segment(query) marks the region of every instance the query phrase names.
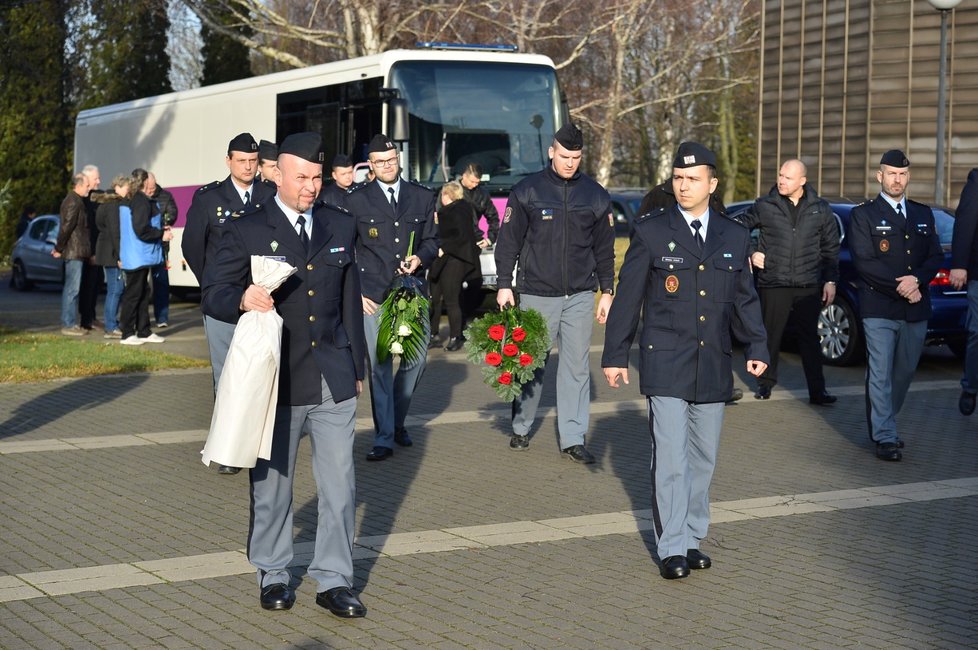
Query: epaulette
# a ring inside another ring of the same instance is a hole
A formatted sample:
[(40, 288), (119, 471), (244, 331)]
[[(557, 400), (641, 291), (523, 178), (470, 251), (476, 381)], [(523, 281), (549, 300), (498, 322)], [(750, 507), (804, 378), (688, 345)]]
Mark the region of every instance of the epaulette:
[(354, 192), (361, 190), (371, 183), (363, 182), (365, 183), (354, 183), (347, 191), (348, 194), (352, 194)]
[(317, 200), (313, 207), (314, 209), (329, 208), (343, 213), (350, 214), (348, 210), (345, 208), (336, 204), (321, 200)]
[(196, 190), (195, 194), (201, 194), (214, 189), (220, 186), (223, 181), (217, 180), (219, 181), (214, 181), (206, 185), (202, 186)]
[(644, 214), (637, 216), (634, 221), (635, 225), (637, 225), (649, 219), (661, 216), (667, 213), (668, 209), (663, 207), (660, 207)]
[(429, 191), (434, 192), (434, 188), (427, 185), (423, 184), (416, 180), (412, 179), (408, 181), (411, 184)]
[(256, 213), (262, 210), (263, 204), (257, 203), (245, 207), (242, 209), (231, 213), (231, 219), (237, 219), (251, 215)]
[(748, 227), (744, 223), (724, 213), (718, 213), (718, 216), (729, 222), (737, 225), (741, 227), (746, 229)]
[(908, 198), (906, 200), (908, 204), (914, 204), (919, 206), (923, 208), (930, 209), (930, 206), (926, 204), (912, 200)]

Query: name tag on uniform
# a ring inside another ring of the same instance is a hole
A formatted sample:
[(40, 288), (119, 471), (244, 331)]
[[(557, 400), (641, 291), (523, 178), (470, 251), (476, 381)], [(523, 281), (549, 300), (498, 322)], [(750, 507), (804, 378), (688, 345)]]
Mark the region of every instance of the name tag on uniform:
[(552, 209), (541, 209), (541, 216), (542, 220), (552, 220), (554, 215)]
[(265, 256), (265, 258), (271, 260), (281, 262), (286, 262), (287, 260), (285, 256)]
[(668, 263), (683, 263), (685, 258), (680, 257), (676, 257), (662, 256), (661, 261)]
[(723, 253), (723, 257), (728, 259), (733, 257), (732, 254), (733, 253)]
[(886, 233), (892, 230), (892, 226), (887, 225), (883, 224), (885, 225), (880, 225), (875, 227), (876, 230), (879, 231)]

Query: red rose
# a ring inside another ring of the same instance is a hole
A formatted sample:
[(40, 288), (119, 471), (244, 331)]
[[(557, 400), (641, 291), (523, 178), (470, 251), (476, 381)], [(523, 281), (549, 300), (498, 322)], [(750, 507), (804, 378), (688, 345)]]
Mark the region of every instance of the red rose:
[(502, 357), (499, 353), (493, 352), (489, 352), (485, 358), (485, 362), (489, 365), (494, 366), (498, 366), (503, 361)]
[(514, 356), (519, 354), (519, 348), (514, 344), (505, 344), (502, 349), (503, 353), (507, 356)]
[(526, 337), (526, 332), (523, 328), (517, 327), (513, 329), (511, 336), (513, 341), (518, 342), (522, 342)]
[(512, 383), (512, 376), (510, 372), (503, 372), (498, 379), (498, 383), (508, 385)]
[(500, 341), (504, 339), (505, 333), (505, 326), (497, 324), (492, 326), (488, 330), (488, 334), (489, 338), (495, 341)]
[(525, 366), (530, 365), (533, 361), (533, 357), (528, 354), (522, 354), (519, 359), (520, 366)]

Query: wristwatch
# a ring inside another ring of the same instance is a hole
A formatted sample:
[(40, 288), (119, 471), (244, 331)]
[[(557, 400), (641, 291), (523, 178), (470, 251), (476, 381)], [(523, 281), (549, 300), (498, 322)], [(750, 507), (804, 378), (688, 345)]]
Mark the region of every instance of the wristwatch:
[(601, 292), (602, 294), (609, 295), (613, 296), (615, 292), (613, 288), (606, 288), (608, 289), (603, 289)]

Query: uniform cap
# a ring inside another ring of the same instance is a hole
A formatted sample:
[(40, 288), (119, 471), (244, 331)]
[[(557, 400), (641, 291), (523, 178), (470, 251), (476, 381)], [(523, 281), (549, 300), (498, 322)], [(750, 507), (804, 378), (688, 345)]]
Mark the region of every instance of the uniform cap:
[(228, 148), (228, 152), (234, 151), (247, 152), (254, 152), (258, 151), (258, 146), (252, 135), (246, 132), (236, 135), (229, 143)]
[(261, 139), (258, 146), (259, 156), (260, 160), (275, 160), (278, 156), (278, 148), (276, 143)]
[(555, 134), (554, 139), (562, 146), (566, 149), (572, 151), (578, 151), (583, 149), (583, 136), (582, 132), (577, 126), (572, 123), (567, 123), (560, 128)]
[(715, 154), (709, 149), (700, 143), (694, 142), (682, 142), (677, 150), (673, 165), (674, 168), (688, 168), (703, 165), (707, 165), (716, 168), (717, 163)]
[(334, 169), (339, 168), (350, 167), (353, 165), (352, 161), (348, 155), (342, 154), (338, 154), (332, 159), (331, 168)]
[(393, 142), (384, 134), (376, 134), (369, 143), (368, 153), (383, 153), (395, 149)]
[(324, 162), (324, 155), (322, 151), (322, 138), (318, 133), (312, 132), (302, 132), (287, 136), (283, 141), (279, 148), (279, 155), (286, 154), (293, 155), (310, 162), (321, 164)]
[(888, 151), (883, 154), (880, 161), (880, 165), (885, 165), (898, 168), (906, 168), (910, 166), (910, 161), (902, 151), (893, 149)]

